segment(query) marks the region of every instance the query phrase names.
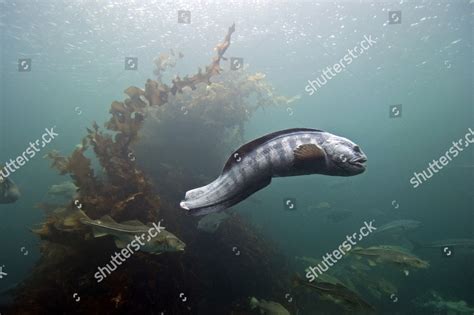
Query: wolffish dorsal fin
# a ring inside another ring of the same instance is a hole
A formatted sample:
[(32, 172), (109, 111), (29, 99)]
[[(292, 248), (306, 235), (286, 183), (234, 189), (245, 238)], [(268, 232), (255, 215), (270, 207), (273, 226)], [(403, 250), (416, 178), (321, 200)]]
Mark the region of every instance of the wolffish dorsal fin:
[(287, 135), (297, 132), (324, 132), (321, 130), (306, 128), (292, 128), (271, 133), (256, 139), (252, 141), (245, 144), (235, 151), (231, 155), (227, 161), (222, 172), (223, 173), (231, 169), (233, 165), (240, 163), (239, 157), (241, 159), (246, 155), (256, 148), (271, 140), (280, 136)]

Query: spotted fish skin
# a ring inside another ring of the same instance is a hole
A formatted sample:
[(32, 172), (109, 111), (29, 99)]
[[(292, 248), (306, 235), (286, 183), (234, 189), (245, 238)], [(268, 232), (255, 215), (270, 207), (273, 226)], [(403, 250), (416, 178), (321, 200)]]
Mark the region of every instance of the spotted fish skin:
[(348, 140), (323, 131), (314, 129), (299, 128), (279, 131), (259, 138), (244, 145), (232, 154), (219, 177), (208, 185), (188, 191), (180, 206), (194, 215), (201, 215), (222, 210), (238, 203), (257, 191), (270, 184), (272, 177), (280, 177), (315, 174), (320, 174), (340, 176), (349, 176), (362, 173), (365, 169), (360, 162), (365, 162), (365, 156), (355, 144)]

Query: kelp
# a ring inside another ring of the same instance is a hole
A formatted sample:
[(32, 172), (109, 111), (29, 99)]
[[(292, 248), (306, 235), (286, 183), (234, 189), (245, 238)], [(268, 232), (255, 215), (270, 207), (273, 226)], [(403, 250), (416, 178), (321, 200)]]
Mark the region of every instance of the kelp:
[[(174, 62), (182, 58), (182, 54), (169, 56), (161, 55), (155, 61), (157, 80), (148, 79), (143, 89), (132, 85), (123, 92), (128, 96), (125, 100), (112, 102), (109, 112), (111, 116), (103, 131), (95, 121), (80, 143), (69, 156), (62, 156), (57, 150), (47, 154), (52, 166), (62, 175), (68, 175), (78, 188), (77, 199), (63, 205), (39, 203), (47, 215), (45, 222), (32, 231), (41, 238), (40, 258), (29, 277), (23, 281), (15, 295), (15, 303), (9, 311), (13, 314), (122, 314), (135, 313), (158, 314), (162, 311), (166, 314), (227, 314), (235, 306), (234, 302), (253, 295), (279, 299), (284, 295), (287, 280), (273, 275), (283, 275), (287, 267), (277, 248), (266, 241), (244, 220), (237, 215), (228, 220), (213, 238), (196, 230), (197, 219), (188, 216), (177, 204), (184, 191), (211, 175), (227, 154), (230, 147), (243, 139), (243, 124), (258, 108), (286, 103), (293, 101), (276, 95), (262, 73), (248, 75), (245, 70), (223, 71), (221, 65), (236, 27), (232, 24), (222, 42), (216, 48), (217, 53), (208, 66), (189, 77), (176, 77), (168, 84), (162, 82), (162, 74), (174, 66)], [(139, 220), (145, 223), (163, 221), (166, 228), (187, 243), (185, 254), (167, 253), (157, 256), (137, 252), (100, 284), (95, 281), (94, 274), (99, 266), (104, 266), (116, 250), (112, 237), (92, 238), (88, 229), (68, 216), (79, 208), (94, 220), (107, 214), (118, 222), (129, 220)], [(202, 138), (199, 143), (211, 168), (203, 168), (202, 173), (191, 171), (196, 158), (181, 150), (181, 155), (172, 154), (176, 145), (187, 146), (190, 141), (196, 142), (195, 138), (182, 136), (199, 133)], [(158, 166), (159, 172), (149, 171), (139, 165), (139, 160)], [(151, 150), (149, 156), (139, 158), (140, 146)], [(91, 159), (87, 157), (91, 150), (100, 167), (96, 170)], [(151, 130), (157, 146), (153, 146), (146, 136)], [(235, 256), (233, 245), (240, 248), (242, 256)], [(189, 298), (185, 303), (180, 297), (184, 294)], [(277, 264), (275, 257), (281, 258)]]
[(152, 61), (155, 65), (155, 70), (152, 72), (156, 75), (157, 79), (157, 80), (161, 82), (162, 78), (162, 74), (167, 71), (176, 66), (177, 60), (183, 58), (184, 56), (183, 54), (179, 52), (176, 55), (173, 49), (172, 50), (171, 48), (170, 53), (160, 53), (160, 55)]

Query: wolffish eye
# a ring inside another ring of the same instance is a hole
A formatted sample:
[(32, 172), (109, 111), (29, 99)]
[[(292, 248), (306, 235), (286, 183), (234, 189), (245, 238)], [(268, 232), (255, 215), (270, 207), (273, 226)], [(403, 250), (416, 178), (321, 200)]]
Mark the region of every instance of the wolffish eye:
[(355, 146), (353, 149), (355, 152), (360, 153), (361, 153), (360, 147), (359, 146)]

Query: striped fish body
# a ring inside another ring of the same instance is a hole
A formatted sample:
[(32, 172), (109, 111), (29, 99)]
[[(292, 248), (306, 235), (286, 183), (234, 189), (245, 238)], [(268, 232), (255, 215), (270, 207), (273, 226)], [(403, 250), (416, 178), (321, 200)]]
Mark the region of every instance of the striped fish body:
[(295, 167), (294, 151), (303, 144), (320, 144), (326, 139), (328, 134), (322, 131), (313, 129), (290, 129), (270, 134), (246, 144), (233, 153), (227, 162), (221, 175), (214, 181), (206, 186), (192, 190), (186, 193), (185, 200), (181, 203), (181, 207), (190, 210), (191, 214), (201, 215), (225, 209), (239, 202), (259, 190), (270, 184), (272, 177), (278, 177), (302, 175), (324, 172), (324, 168), (320, 164), (316, 170), (309, 167)]
[[(341, 138), (320, 130), (299, 128), (284, 130), (266, 135), (244, 145), (232, 154), (228, 160), (220, 176), (210, 184), (203, 187), (191, 190), (186, 193), (185, 198), (180, 204), (182, 208), (190, 211), (194, 215), (201, 215), (225, 209), (243, 200), (252, 194), (270, 184), (272, 177), (281, 177), (314, 174), (337, 175), (348, 176), (356, 174), (345, 174), (334, 170), (334, 165), (328, 156), (330, 152), (323, 150), (323, 144), (332, 137), (340, 139), (358, 148), (356, 145), (344, 138)], [(360, 155), (350, 161), (365, 161), (365, 156), (360, 150)]]

